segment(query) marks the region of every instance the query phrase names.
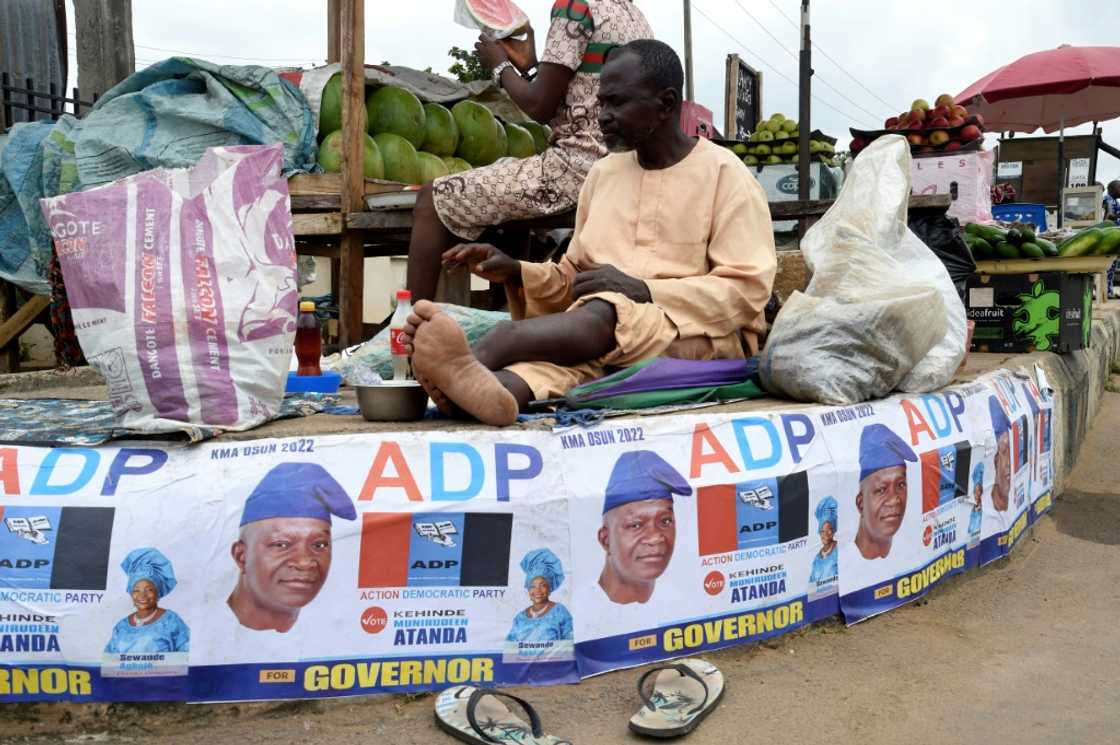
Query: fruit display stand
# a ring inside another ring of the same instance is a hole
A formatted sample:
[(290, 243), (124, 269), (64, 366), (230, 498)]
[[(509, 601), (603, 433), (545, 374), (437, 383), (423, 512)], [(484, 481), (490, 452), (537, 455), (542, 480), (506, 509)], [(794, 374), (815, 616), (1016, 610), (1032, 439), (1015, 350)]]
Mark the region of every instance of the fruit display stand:
[(981, 274), (1021, 274), (1045, 272), (1059, 272), (1093, 274), (1104, 273), (1118, 257), (1114, 256), (1082, 256), (1074, 257), (1026, 258), (1002, 260), (976, 261), (976, 273)]

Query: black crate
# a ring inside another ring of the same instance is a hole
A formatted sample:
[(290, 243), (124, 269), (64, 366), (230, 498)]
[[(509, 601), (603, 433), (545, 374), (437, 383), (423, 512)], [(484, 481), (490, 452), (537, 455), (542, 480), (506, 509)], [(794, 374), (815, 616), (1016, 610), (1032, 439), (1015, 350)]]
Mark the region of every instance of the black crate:
[(1000, 275), (974, 274), (968, 279), (966, 297), (968, 318), (976, 323), (970, 350), (977, 352), (1020, 352), (1043, 351), (1066, 353), (1089, 347), (1092, 297), (1091, 293), (1092, 275), (1061, 272), (1041, 272), (1028, 274)]

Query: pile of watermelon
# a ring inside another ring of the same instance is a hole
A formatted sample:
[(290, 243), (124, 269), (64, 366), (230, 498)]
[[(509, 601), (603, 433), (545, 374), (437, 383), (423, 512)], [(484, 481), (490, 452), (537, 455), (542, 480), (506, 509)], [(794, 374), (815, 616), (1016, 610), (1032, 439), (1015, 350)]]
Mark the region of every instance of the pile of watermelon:
[[(412, 92), (396, 86), (383, 86), (370, 91), (366, 100), (368, 132), (365, 138), (364, 172), (366, 177), (416, 184), (428, 183), (438, 177), (490, 164), (503, 157), (526, 158), (544, 151), (551, 138), (550, 128), (532, 121), (517, 123), (499, 121), (484, 105), (471, 100), (460, 101), (449, 109), (437, 103), (422, 103)], [(341, 167), (341, 75), (335, 74), (323, 91), (320, 115), (320, 133), (325, 133), (320, 144), (319, 163), (325, 172), (338, 172)]]

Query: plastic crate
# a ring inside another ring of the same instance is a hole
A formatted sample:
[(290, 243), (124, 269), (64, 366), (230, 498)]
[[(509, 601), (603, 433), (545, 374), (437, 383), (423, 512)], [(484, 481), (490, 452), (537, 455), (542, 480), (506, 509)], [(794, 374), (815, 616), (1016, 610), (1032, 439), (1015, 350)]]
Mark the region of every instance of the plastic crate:
[(1039, 232), (1047, 230), (1046, 209), (1043, 204), (1023, 203), (1008, 203), (992, 205), (991, 211), (993, 218), (1002, 222), (1015, 222), (1032, 224)]

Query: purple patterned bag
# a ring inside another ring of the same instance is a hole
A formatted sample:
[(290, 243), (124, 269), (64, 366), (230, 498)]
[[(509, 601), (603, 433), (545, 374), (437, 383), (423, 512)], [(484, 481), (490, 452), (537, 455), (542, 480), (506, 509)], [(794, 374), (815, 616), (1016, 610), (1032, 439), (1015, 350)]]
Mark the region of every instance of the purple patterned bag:
[(193, 169), (148, 171), (96, 188), (40, 201), (54, 238), (80, 343), (88, 361), (104, 375), (120, 426), (150, 432), (175, 430), (188, 423), (233, 430), (250, 428), (272, 417), (279, 409), (292, 348), (298, 299), (295, 251), (287, 181), (281, 175), (282, 145), (210, 148)]

